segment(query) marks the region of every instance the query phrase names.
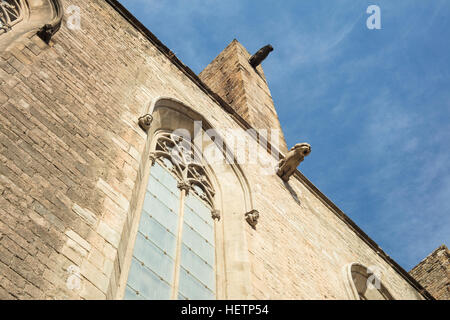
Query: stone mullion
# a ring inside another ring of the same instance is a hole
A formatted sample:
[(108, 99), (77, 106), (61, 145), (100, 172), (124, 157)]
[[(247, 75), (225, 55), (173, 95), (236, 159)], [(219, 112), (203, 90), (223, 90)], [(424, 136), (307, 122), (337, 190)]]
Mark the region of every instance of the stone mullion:
[(171, 300), (178, 300), (178, 293), (180, 273), (181, 263), (181, 259), (182, 237), (183, 228), (184, 214), (184, 203), (187, 191), (186, 189), (181, 189), (181, 193), (180, 197), (178, 227), (177, 240), (175, 260), (174, 265), (175, 265), (174, 270), (174, 279), (172, 285), (172, 293)]

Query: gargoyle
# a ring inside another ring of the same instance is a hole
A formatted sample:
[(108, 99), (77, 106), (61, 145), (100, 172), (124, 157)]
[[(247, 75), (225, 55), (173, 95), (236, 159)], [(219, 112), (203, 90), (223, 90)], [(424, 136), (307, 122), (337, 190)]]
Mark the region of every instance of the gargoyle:
[(294, 146), (288, 153), (285, 158), (280, 161), (278, 166), (277, 175), (281, 177), (284, 182), (288, 182), (290, 178), (294, 173), (301, 162), (303, 162), (304, 158), (311, 153), (311, 146), (307, 143), (301, 143)]
[(150, 114), (146, 114), (138, 119), (139, 126), (146, 132), (148, 131), (153, 120), (153, 118)]
[(262, 48), (249, 59), (249, 62), (252, 67), (255, 68), (261, 64), (274, 49), (273, 48), (271, 45), (266, 45), (266, 46)]

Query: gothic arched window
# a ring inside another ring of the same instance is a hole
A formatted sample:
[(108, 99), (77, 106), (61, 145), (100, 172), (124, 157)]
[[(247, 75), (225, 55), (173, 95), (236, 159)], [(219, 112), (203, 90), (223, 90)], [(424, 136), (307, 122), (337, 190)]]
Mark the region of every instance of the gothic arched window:
[(354, 299), (365, 300), (395, 300), (393, 296), (389, 292), (381, 281), (380, 276), (375, 271), (368, 268), (362, 265), (357, 263), (353, 263), (347, 267), (348, 276), (350, 284), (352, 295)]
[(157, 136), (155, 150), (152, 154), (152, 164), (134, 248), (133, 255), (125, 292), (125, 299), (165, 300), (170, 299), (215, 299), (216, 295), (214, 218), (215, 218), (214, 191), (200, 156), (190, 141), (171, 133), (164, 133)]
[(1, 0), (0, 5), (0, 35), (7, 32), (11, 30), (13, 26), (23, 20), (24, 12), (24, 3), (20, 0)]

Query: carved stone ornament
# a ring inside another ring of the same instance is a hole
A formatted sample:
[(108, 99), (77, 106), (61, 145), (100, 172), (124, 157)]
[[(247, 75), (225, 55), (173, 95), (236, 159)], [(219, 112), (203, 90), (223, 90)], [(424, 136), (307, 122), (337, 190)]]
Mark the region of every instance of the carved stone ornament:
[(146, 132), (148, 132), (149, 129), (153, 120), (153, 118), (150, 114), (146, 114), (138, 119), (138, 123), (141, 128), (142, 129)]
[(257, 210), (253, 210), (245, 214), (246, 220), (253, 229), (256, 229), (256, 225), (258, 224), (259, 217), (259, 213)]
[(212, 216), (213, 220), (218, 220), (219, 222), (221, 218), (221, 214), (219, 210), (212, 210)]
[(189, 193), (189, 191), (191, 188), (190, 184), (185, 182), (180, 181), (177, 185), (178, 189), (186, 191), (186, 193)]
[(150, 166), (154, 166), (154, 165), (156, 161), (156, 157), (154, 153), (152, 153), (154, 152), (150, 153), (149, 158), (150, 162)]
[(163, 133), (158, 137), (155, 150), (150, 156), (150, 160), (154, 159), (171, 172), (179, 179), (178, 188), (190, 192), (194, 192), (197, 196), (208, 204), (212, 208), (214, 208), (213, 200), (215, 193), (210, 180), (202, 163), (201, 156), (195, 149), (194, 145), (189, 141), (180, 136), (175, 135), (171, 133)]
[(300, 163), (303, 162), (305, 157), (311, 153), (311, 146), (307, 143), (301, 143), (294, 146), (288, 153), (285, 158), (280, 161), (278, 167), (277, 174), (284, 182), (288, 182), (290, 178), (295, 172)]
[(249, 59), (249, 62), (252, 67), (255, 68), (261, 64), (268, 56), (274, 49), (273, 48), (271, 45), (266, 45), (266, 46), (262, 48)]

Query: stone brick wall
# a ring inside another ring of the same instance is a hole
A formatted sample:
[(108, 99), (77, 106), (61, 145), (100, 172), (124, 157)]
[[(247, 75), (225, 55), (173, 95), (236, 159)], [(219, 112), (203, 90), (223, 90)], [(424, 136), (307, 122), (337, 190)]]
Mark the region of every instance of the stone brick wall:
[[(54, 38), (51, 48), (35, 35), (29, 42), (1, 55), (0, 61), (0, 184), (0, 298), (105, 298), (108, 293), (109, 283), (116, 268), (117, 244), (132, 188), (140, 159), (138, 149), (142, 148), (145, 137), (134, 121), (149, 99), (137, 83), (146, 73), (139, 73), (139, 67), (145, 60), (146, 52), (156, 51), (148, 42), (138, 37), (129, 25), (104, 1), (76, 1), (82, 10), (82, 31), (70, 31), (64, 25)], [(68, 290), (66, 283), (69, 276), (68, 267), (78, 266), (83, 280), (80, 292)], [(64, 1), (65, 8), (73, 2)], [(121, 39), (129, 37), (128, 42)]]
[(442, 245), (410, 271), (410, 274), (438, 300), (450, 300), (450, 253), (448, 249), (445, 245)]
[[(115, 1), (95, 0), (63, 1), (64, 7), (74, 4), (81, 8), (81, 30), (70, 30), (66, 27), (67, 15), (49, 47), (36, 36), (0, 55), (0, 299), (103, 299), (116, 297), (122, 265), (119, 258), (122, 254), (121, 239), (128, 237), (126, 219), (132, 218), (130, 204), (135, 196), (135, 187), (141, 179), (138, 172), (142, 161), (148, 156), (146, 148), (147, 135), (137, 125), (137, 118), (148, 111), (148, 106), (160, 97), (172, 97), (193, 108), (209, 120), (213, 127), (240, 130), (246, 135), (241, 124), (199, 84), (187, 70), (175, 64), (170, 53), (133, 26), (110, 5)], [(257, 165), (245, 164), (241, 166), (251, 189), (254, 207), (260, 211), (261, 218), (256, 231), (247, 225), (248, 254), (251, 267), (252, 298), (312, 299), (347, 299), (343, 269), (347, 263), (359, 262), (368, 266), (375, 265), (384, 268), (383, 281), (397, 299), (417, 299), (421, 297), (414, 285), (380, 254), (353, 228), (336, 214), (314, 189), (297, 176), (287, 186), (275, 175), (262, 175)]]

